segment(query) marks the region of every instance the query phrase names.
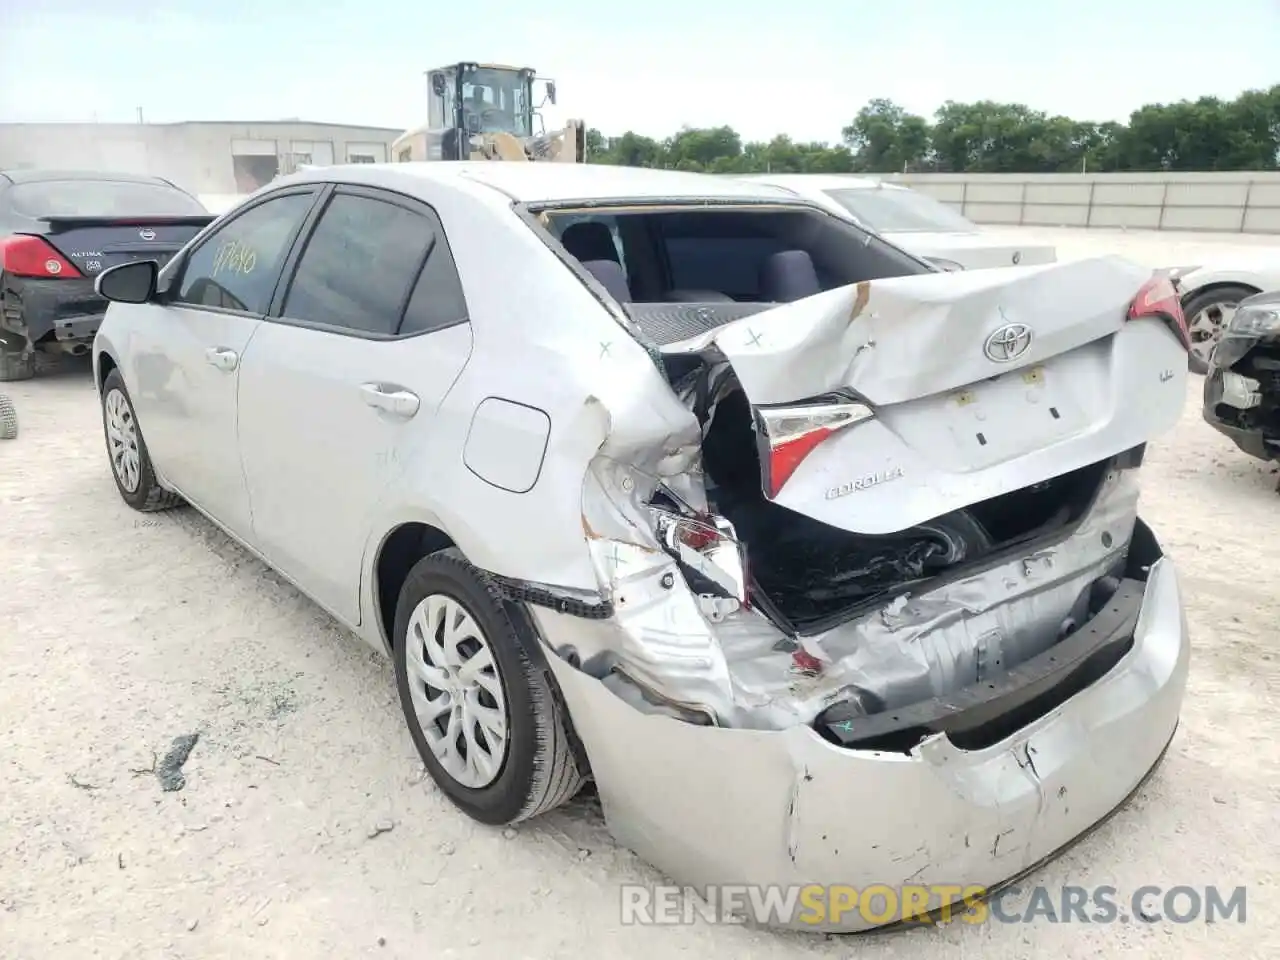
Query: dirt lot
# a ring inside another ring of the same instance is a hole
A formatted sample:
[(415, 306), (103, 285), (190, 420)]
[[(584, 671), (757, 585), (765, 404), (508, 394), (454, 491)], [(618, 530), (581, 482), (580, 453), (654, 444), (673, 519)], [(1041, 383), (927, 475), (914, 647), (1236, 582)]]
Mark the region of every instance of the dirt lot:
[[(725, 927), (623, 927), (619, 921), (619, 883), (659, 881), (652, 870), (610, 841), (591, 798), (514, 831), (484, 829), (461, 817), (426, 780), (400, 718), (390, 667), (189, 510), (143, 518), (122, 505), (109, 477), (93, 388), (83, 371), (4, 387), (20, 409), (21, 436), (0, 446), (0, 726), (0, 957), (10, 960), (113, 958), (587, 957), (620, 958), (924, 957), (961, 955), (1001, 960), (1029, 957), (1274, 957), (1276, 948), (1280, 724), (1276, 720), (1280, 599), (1280, 498), (1275, 471), (1246, 458), (1199, 421), (1197, 378), (1193, 378), (1181, 427), (1154, 445), (1145, 470), (1144, 513), (1180, 566), (1197, 648), (1183, 723), (1160, 772), (1114, 820), (1028, 881), (1049, 886), (1111, 884), (1124, 895), (1142, 885), (1249, 886), (1247, 923), (955, 925), (850, 940)], [(165, 793), (148, 770), (176, 736), (199, 731), (182, 791)]]

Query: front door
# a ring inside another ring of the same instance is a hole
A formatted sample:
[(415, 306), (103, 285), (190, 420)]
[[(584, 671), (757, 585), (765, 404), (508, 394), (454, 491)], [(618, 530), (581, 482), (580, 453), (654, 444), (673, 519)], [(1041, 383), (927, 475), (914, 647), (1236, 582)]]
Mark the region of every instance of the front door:
[(254, 516), (254, 541), (270, 561), (320, 603), (353, 626), (360, 623), (360, 579), (364, 548), (379, 503), (406, 468), (411, 455), (431, 446), (434, 412), (468, 359), (472, 341), (460, 284), (437, 217), (424, 204), (368, 189), (340, 186), (328, 201), (302, 251), (277, 317), (267, 318), (249, 346), (241, 366), (239, 396), (239, 437)]
[(261, 326), (287, 253), (316, 196), (313, 189), (273, 196), (239, 213), (201, 241), (181, 263), (167, 294), (149, 310), (131, 354), (134, 358), (135, 407), (157, 469), (184, 497), (243, 539), (251, 532), (249, 500), (237, 442), (237, 391), (242, 357)]

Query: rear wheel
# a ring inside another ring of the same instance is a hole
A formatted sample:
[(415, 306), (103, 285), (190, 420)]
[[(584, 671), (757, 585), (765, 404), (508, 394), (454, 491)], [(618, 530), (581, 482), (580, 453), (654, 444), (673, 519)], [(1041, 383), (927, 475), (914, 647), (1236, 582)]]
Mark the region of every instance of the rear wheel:
[(453, 550), (426, 556), (412, 568), (400, 593), (394, 627), (396, 677), (403, 711), (416, 747), (430, 775), (444, 793), (470, 817), (490, 825), (513, 823), (541, 814), (567, 801), (579, 790), (582, 780), (559, 703), (535, 633), (522, 608), (504, 599), (484, 577)]
[(118, 370), (112, 370), (103, 381), (102, 408), (105, 439), (113, 476), (120, 494), (127, 504), (139, 511), (150, 512), (171, 508), (183, 502), (179, 496), (163, 488), (158, 482), (130, 399), (122, 377)]
[(1191, 340), (1189, 355), (1189, 368), (1191, 372), (1202, 375), (1207, 373), (1211, 354), (1242, 300), (1256, 294), (1258, 290), (1242, 285), (1218, 286), (1193, 295), (1183, 301), (1183, 310)]

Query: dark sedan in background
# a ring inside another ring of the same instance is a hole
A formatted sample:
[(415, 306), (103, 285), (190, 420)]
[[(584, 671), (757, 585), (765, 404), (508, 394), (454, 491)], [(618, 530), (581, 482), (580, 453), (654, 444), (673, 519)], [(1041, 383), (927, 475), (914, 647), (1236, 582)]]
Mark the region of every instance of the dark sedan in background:
[(111, 266), (133, 260), (155, 259), (162, 264), (214, 218), (196, 198), (162, 178), (124, 174), (41, 170), (0, 171), (0, 382), (32, 377), (37, 353), (81, 355), (88, 353), (107, 306), (94, 290), (95, 275)]
[(1242, 451), (1263, 460), (1280, 460), (1280, 291), (1254, 295), (1241, 301), (1213, 351), (1204, 383), (1203, 417), (1213, 427), (1234, 441)]

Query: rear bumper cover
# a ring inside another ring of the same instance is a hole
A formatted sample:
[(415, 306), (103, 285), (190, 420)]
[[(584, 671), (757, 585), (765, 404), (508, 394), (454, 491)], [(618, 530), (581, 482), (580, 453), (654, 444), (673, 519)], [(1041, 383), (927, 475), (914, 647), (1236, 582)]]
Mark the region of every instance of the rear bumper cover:
[[(1177, 575), (1169, 559), (1158, 560), (1151, 568), (1132, 630), (1132, 645), (1104, 675), (1013, 734), (988, 747), (963, 751), (943, 733), (934, 734), (905, 755), (834, 746), (806, 725), (772, 731), (704, 727), (639, 712), (594, 679), (545, 650), (598, 784), (608, 826), (618, 840), (682, 884), (698, 888), (726, 883), (792, 888), (810, 885), (928, 889), (930, 909), (940, 909), (961, 896), (938, 889), (954, 886), (995, 889), (1055, 854), (1109, 815), (1133, 793), (1163, 755), (1177, 725), (1191, 653)], [(853, 910), (838, 918), (795, 915), (775, 922), (810, 930), (856, 931), (895, 922)]]
[(105, 315), (108, 301), (97, 295), (92, 278), (60, 279), (45, 279), (6, 277), (4, 281), (3, 308), (0, 312), (0, 324), (5, 330), (36, 343), (46, 340), (91, 342)]

